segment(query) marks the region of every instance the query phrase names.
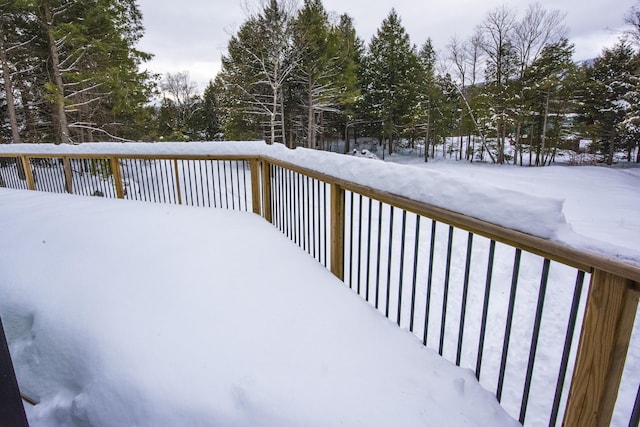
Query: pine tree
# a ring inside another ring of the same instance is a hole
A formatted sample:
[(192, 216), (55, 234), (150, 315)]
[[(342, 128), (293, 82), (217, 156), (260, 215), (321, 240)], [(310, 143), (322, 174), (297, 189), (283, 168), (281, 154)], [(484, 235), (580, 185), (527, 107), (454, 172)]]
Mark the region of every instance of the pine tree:
[(339, 24), (333, 29), (339, 42), (336, 83), (338, 87), (337, 103), (340, 113), (334, 115), (337, 126), (340, 130), (339, 134), (344, 135), (345, 143), (345, 151), (349, 153), (349, 129), (357, 126), (356, 115), (357, 102), (361, 94), (359, 76), (359, 70), (362, 60), (364, 50), (363, 41), (358, 37), (354, 27), (352, 18), (346, 14), (342, 14), (340, 18)]
[(600, 152), (604, 155), (606, 163), (612, 165), (615, 151), (626, 146), (625, 136), (629, 134), (625, 132), (626, 120), (634, 115), (633, 103), (637, 102), (640, 74), (640, 59), (627, 41), (620, 41), (610, 49), (605, 49), (600, 57), (596, 59), (592, 67), (587, 67), (584, 71), (585, 80), (581, 98), (582, 113), (589, 131), (598, 145)]
[(393, 153), (393, 143), (398, 140), (405, 125), (409, 122), (410, 112), (416, 102), (416, 94), (411, 86), (419, 64), (415, 47), (411, 45), (409, 37), (404, 28), (396, 11), (392, 9), (371, 41), (364, 59), (363, 82), (363, 91), (364, 103), (370, 106), (370, 112), (374, 126), (370, 129), (378, 129), (381, 134), (381, 139), (387, 138), (389, 145), (389, 153)]
[[(538, 128), (539, 143), (537, 145), (535, 165), (544, 166), (552, 157), (548, 151), (549, 145), (547, 141), (550, 128), (549, 119), (552, 114), (555, 118), (564, 117), (570, 94), (568, 83), (575, 70), (575, 66), (572, 59), (573, 51), (573, 45), (569, 44), (568, 39), (562, 39), (555, 43), (549, 44), (543, 48), (537, 60), (532, 63), (525, 71), (521, 82), (524, 88), (521, 92), (529, 104), (530, 111), (529, 118)], [(556, 146), (561, 135), (559, 134), (560, 126), (554, 126), (556, 133)]]

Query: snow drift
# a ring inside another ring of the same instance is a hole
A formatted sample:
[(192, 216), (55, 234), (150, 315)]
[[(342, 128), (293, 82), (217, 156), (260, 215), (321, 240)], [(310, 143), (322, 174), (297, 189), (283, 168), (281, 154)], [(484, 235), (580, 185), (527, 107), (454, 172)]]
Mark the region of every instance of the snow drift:
[(472, 372), (455, 367), (421, 345), (411, 333), (399, 329), (261, 218), (252, 214), (209, 209), (0, 189), (0, 223), (4, 234), (0, 254), (0, 307), (22, 392), (41, 403), (27, 411), (32, 426), (211, 426), (324, 426), (329, 425), (366, 426), (517, 425), (498, 404), (494, 396), (480, 387)]

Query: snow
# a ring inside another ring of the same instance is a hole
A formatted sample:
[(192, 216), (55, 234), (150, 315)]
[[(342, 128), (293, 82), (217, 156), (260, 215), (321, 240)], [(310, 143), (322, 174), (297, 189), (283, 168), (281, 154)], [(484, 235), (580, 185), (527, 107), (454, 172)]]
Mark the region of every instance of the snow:
[[(123, 154), (199, 155), (203, 154), (263, 156), (288, 162), (342, 179), (423, 201), (506, 226), (640, 265), (637, 243), (640, 239), (640, 202), (636, 191), (640, 183), (640, 169), (556, 166), (541, 168), (526, 168), (439, 160), (426, 163), (419, 156), (385, 155), (385, 161), (326, 153), (303, 149), (289, 150), (280, 145), (270, 146), (258, 142), (217, 143), (108, 144), (85, 144), (78, 146), (0, 146), (0, 151), (9, 152), (22, 151), (36, 153), (45, 150), (57, 155), (81, 152), (99, 155)], [(552, 397), (549, 384), (555, 384), (576, 271), (552, 262), (533, 381), (526, 425), (547, 425)], [(519, 277), (514, 321), (502, 405), (513, 417), (518, 415), (542, 265), (541, 258), (525, 253)], [(513, 251), (505, 246), (497, 245), (494, 265), (494, 282), (488, 316), (488, 331), (481, 383), (488, 390), (495, 390), (502, 347), (502, 339), (512, 271)], [(488, 253), (488, 240), (475, 236), (467, 315), (461, 365), (474, 368)], [(637, 379), (640, 372), (640, 327), (636, 327), (622, 382), (620, 396), (612, 425), (626, 425), (638, 386)], [(455, 357), (464, 270), (464, 262), (453, 262), (450, 273), (449, 318), (447, 322), (444, 356), (453, 361)], [(437, 233), (433, 281), (432, 300), (443, 301), (447, 227), (440, 223)], [(393, 264), (389, 270), (394, 282), (400, 274), (400, 214), (394, 220)], [(431, 310), (429, 347), (437, 348), (441, 312), (435, 303)], [(466, 255), (466, 233), (455, 230), (452, 259), (463, 260)], [(417, 273), (416, 300), (425, 302), (427, 275), (425, 263), (421, 263)], [(430, 228), (423, 223), (417, 248), (419, 255), (424, 258), (429, 251)], [(127, 255), (125, 264), (136, 262), (154, 265), (159, 262), (133, 249)], [(408, 242), (405, 257), (404, 284), (411, 283), (412, 244)], [(350, 283), (365, 277), (353, 256), (353, 271), (346, 270), (346, 282)], [(355, 226), (354, 254), (369, 244), (358, 235), (367, 228)], [(356, 217), (368, 218), (367, 200), (361, 208), (347, 204), (347, 218), (352, 208)], [(423, 305), (416, 306), (416, 336), (422, 337)], [(382, 209), (382, 230), (389, 229), (389, 208)], [(140, 239), (123, 236), (129, 248), (138, 248)], [(407, 224), (407, 239), (411, 240), (415, 219), (410, 217)], [(186, 265), (190, 265), (172, 247), (165, 250)], [(401, 315), (401, 327), (408, 328), (408, 308)], [(378, 210), (374, 207), (372, 233), (376, 233)], [(411, 375), (412, 379), (429, 382), (431, 373), (425, 377)], [(391, 306), (398, 300), (398, 291), (392, 289)], [(378, 375), (380, 367), (370, 365), (365, 369)], [(405, 286), (404, 302), (409, 300), (410, 286)], [(383, 261), (380, 268), (384, 282), (387, 268)], [(296, 319), (309, 319), (302, 310)], [(65, 213), (66, 205), (61, 204), (58, 210)], [(57, 268), (51, 265), (48, 271), (56, 273)], [(349, 254), (352, 243), (348, 243), (345, 252)], [(83, 276), (93, 277), (88, 268)], [(578, 346), (576, 334), (572, 351)], [(155, 279), (155, 271), (149, 271), (148, 275)], [(293, 256), (287, 266), (297, 262)], [(200, 262), (209, 264), (210, 256)], [(106, 238), (91, 239), (97, 243)], [(307, 335), (302, 327), (299, 335)], [(167, 229), (162, 223), (157, 229)], [(320, 297), (320, 307), (326, 302)], [(176, 276), (173, 281), (183, 283)]]
[(31, 426), (177, 426), (267, 426), (330, 425), (363, 426), (515, 425), (490, 393), (481, 388), (471, 372), (454, 366), (421, 345), (415, 337), (391, 323), (260, 217), (241, 212), (0, 189), (0, 223), (4, 234), (0, 254), (0, 308), (22, 392), (41, 403), (27, 408)]
[[(566, 243), (572, 246), (597, 252), (638, 264), (640, 260), (638, 245), (640, 238), (640, 198), (636, 197), (637, 190), (640, 186), (640, 168), (611, 168), (592, 166), (571, 167), (567, 166), (557, 166), (537, 168), (510, 166), (497, 166), (486, 164), (471, 164), (464, 162), (432, 161), (426, 164), (421, 160), (414, 157), (404, 156), (392, 156), (392, 160), (404, 165), (413, 166), (447, 174), (448, 179), (464, 178), (476, 183), (484, 183), (485, 189), (475, 187), (480, 194), (490, 191), (517, 191), (519, 200), (523, 203), (522, 209), (526, 209), (527, 196), (548, 197), (562, 201), (562, 214), (570, 227), (558, 227), (557, 232), (553, 239)], [(542, 216), (531, 220), (548, 222), (549, 218)]]
[[(73, 145), (34, 144), (0, 145), (0, 153), (44, 153), (52, 155), (79, 154), (106, 155), (198, 155), (261, 156), (282, 160), (341, 179), (434, 205), (506, 227), (628, 262), (640, 265), (640, 253), (636, 246), (620, 246), (587, 233), (577, 233), (566, 221), (564, 208), (565, 194), (532, 190), (536, 185), (521, 186), (523, 180), (515, 181), (516, 185), (510, 185), (508, 179), (496, 180), (477, 179), (472, 173), (450, 174), (448, 170), (439, 170), (435, 168), (421, 168), (408, 175), (403, 166), (390, 162), (373, 162), (369, 159), (300, 148), (291, 151), (281, 144), (268, 145), (263, 142), (239, 142), (145, 143), (96, 143)], [(499, 171), (517, 169), (524, 175), (527, 168), (497, 167)], [(524, 181), (535, 179), (532, 171)], [(559, 173), (560, 178), (565, 174)]]

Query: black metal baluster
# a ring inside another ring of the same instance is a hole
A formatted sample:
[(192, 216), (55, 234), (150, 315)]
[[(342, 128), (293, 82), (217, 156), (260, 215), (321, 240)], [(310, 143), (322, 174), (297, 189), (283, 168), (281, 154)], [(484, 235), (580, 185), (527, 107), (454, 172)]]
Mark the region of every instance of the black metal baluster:
[(235, 163), (236, 167), (236, 186), (237, 192), (238, 210), (242, 210), (242, 203), (241, 205), (242, 199), (240, 185), (240, 178), (239, 165), (240, 161), (236, 159)]
[[(227, 186), (226, 184), (225, 186), (228, 192), (230, 190), (231, 201), (232, 205), (232, 210), (235, 210), (235, 202), (234, 185), (233, 168), (232, 161), (228, 161), (229, 165), (229, 178), (230, 182)], [(225, 176), (226, 178), (226, 174), (225, 172)]]
[(468, 234), (467, 249), (465, 267), (465, 272), (463, 284), (463, 290), (460, 315), (460, 321), (458, 335), (458, 341), (456, 357), (456, 365), (460, 366), (464, 333), (468, 292), (471, 263), (472, 248), (473, 242), (473, 233), (469, 232)]
[(376, 269), (376, 279), (375, 302), (375, 308), (378, 309), (379, 305), (379, 296), (380, 274), (380, 268), (381, 248), (382, 226), (382, 203), (380, 200), (379, 204), (378, 215), (378, 227), (377, 246)]
[(362, 244), (362, 204), (363, 196), (359, 193), (359, 201), (358, 224), (358, 240), (357, 263), (357, 292), (360, 296), (361, 290), (361, 270), (362, 264), (361, 260)]
[[(141, 179), (140, 165), (141, 159), (136, 159), (132, 161), (134, 166), (133, 171), (135, 176), (136, 192), (136, 200), (145, 200), (144, 191), (144, 187), (141, 183), (142, 177)], [(81, 166), (81, 171), (84, 172), (84, 165)]]
[(148, 194), (148, 201), (152, 201), (155, 203), (157, 202), (153, 193), (152, 188), (152, 181), (153, 181), (152, 177), (150, 177), (149, 169), (145, 163), (144, 159), (142, 163), (143, 164), (145, 164), (144, 171), (144, 175), (145, 183)]
[(419, 248), (420, 222), (420, 215), (416, 215), (416, 226), (414, 246), (414, 256), (413, 263), (412, 284), (411, 299), (410, 316), (410, 323), (409, 330), (413, 332), (415, 309), (416, 289), (417, 285), (417, 272)]
[[(209, 179), (209, 171), (211, 164), (212, 166), (212, 161), (205, 161), (205, 181), (206, 185), (207, 203), (208, 207), (212, 207), (211, 200), (211, 183)], [(215, 202), (214, 205), (215, 207)]]
[(371, 238), (372, 216), (372, 199), (368, 198), (369, 203), (368, 204), (368, 221), (367, 244), (367, 253), (366, 260), (367, 258), (366, 269), (366, 293), (365, 297), (366, 301), (369, 301), (370, 285), (370, 272), (371, 250)]
[(443, 305), (441, 319), (441, 328), (439, 346), (439, 354), (442, 356), (443, 352), (445, 333), (447, 312), (448, 300), (449, 286), (450, 272), (451, 262), (452, 248), (453, 232), (454, 230), (453, 226), (449, 226), (447, 253), (445, 273), (443, 293)]
[(313, 228), (313, 218), (310, 218), (310, 214), (313, 215), (313, 213), (310, 198), (310, 180), (309, 176), (305, 176), (305, 180), (306, 182), (304, 187), (306, 195), (306, 216), (307, 224), (306, 228), (307, 234), (306, 244), (308, 254), (311, 255), (312, 251), (311, 246), (312, 246), (311, 231)]
[(206, 168), (206, 160), (197, 160), (198, 167), (197, 171), (196, 170), (194, 164), (194, 178), (198, 171), (199, 173), (200, 187), (198, 190), (197, 183), (196, 179), (196, 197), (198, 200), (198, 206), (200, 206), (200, 200), (202, 203), (202, 207), (206, 206), (205, 199), (205, 183), (202, 168), (203, 161)]
[(317, 259), (316, 257), (317, 243), (316, 234), (316, 213), (319, 213), (318, 209), (319, 203), (317, 203), (316, 192), (317, 180), (311, 178), (311, 199), (312, 203), (311, 208), (311, 214), (312, 218), (311, 225), (312, 247), (312, 256), (320, 262), (319, 256)]
[(222, 173), (224, 180), (224, 187), (223, 185), (225, 197), (226, 209), (229, 209), (229, 189), (228, 185), (227, 174), (226, 161), (221, 161), (222, 163), (223, 169), (223, 173)]
[[(249, 211), (248, 204), (247, 179), (246, 178), (247, 173), (246, 171), (248, 166), (250, 169), (250, 163), (247, 161), (243, 161), (243, 171), (242, 175), (243, 179), (244, 196), (245, 202), (245, 211)], [(274, 211), (272, 208), (272, 212)]]
[(324, 264), (326, 268), (328, 266), (327, 257), (327, 223), (329, 214), (328, 212), (329, 208), (327, 204), (327, 184), (323, 182), (323, 189), (324, 187), (323, 196), (323, 202), (325, 214), (324, 215)]
[(391, 274), (392, 256), (393, 236), (393, 232), (394, 206), (390, 206), (390, 220), (389, 227), (388, 252), (387, 275), (386, 301), (385, 314), (386, 317), (389, 318), (390, 300)]
[(491, 239), (488, 261), (483, 307), (481, 325), (477, 358), (475, 374), (477, 379), (480, 379), (481, 366), (483, 354), (487, 320), (489, 300), (491, 287), (492, 275), (494, 260), (496, 242)]
[(155, 187), (158, 197), (158, 201), (161, 203), (166, 203), (166, 198), (164, 194), (164, 187), (162, 181), (162, 175), (159, 171), (159, 167), (158, 163), (161, 160), (154, 160), (153, 164), (154, 172), (154, 177), (155, 177), (154, 181)]
[(291, 170), (287, 170), (288, 194), (287, 199), (288, 205), (289, 227), (290, 234), (289, 238), (295, 242), (295, 222), (293, 200), (294, 195), (293, 186), (293, 181), (292, 177), (293, 173)]
[(353, 289), (353, 267), (354, 261), (353, 257), (354, 235), (354, 193), (349, 191), (350, 197), (350, 201), (349, 208), (350, 216), (349, 239), (349, 253), (348, 257), (349, 263), (349, 287)]
[[(561, 361), (556, 387), (549, 425), (551, 426), (556, 424), (565, 379), (569, 356), (571, 348), (580, 301), (585, 277), (585, 272), (578, 270), (570, 312)], [(636, 426), (638, 425), (636, 420)]]
[(543, 268), (540, 286), (537, 306), (531, 343), (527, 370), (519, 419), (520, 423), (524, 423), (528, 401), (534, 365), (539, 335), (545, 296), (548, 278), (550, 264), (550, 260), (544, 259)]
[[(188, 182), (189, 188), (190, 201), (192, 206), (199, 206), (199, 202), (197, 196), (197, 182), (195, 179), (195, 160), (187, 160), (188, 176), (188, 180), (185, 184)], [(196, 188), (196, 197), (194, 200), (194, 185)], [(193, 179), (192, 176), (192, 166), (193, 168)]]
[(503, 341), (503, 347), (496, 394), (497, 399), (500, 403), (502, 395), (504, 379), (506, 368), (507, 359), (510, 340), (517, 288), (521, 258), (521, 250), (516, 247), (514, 260), (510, 293), (506, 320), (505, 331)]
[(218, 193), (219, 207), (222, 208), (223, 206), (223, 183), (220, 170), (220, 165), (221, 161), (220, 160), (216, 160), (215, 162), (216, 166), (216, 173), (218, 180)]
[[(167, 170), (167, 164), (171, 165), (170, 160), (162, 160), (159, 167), (161, 171), (161, 177), (163, 184), (166, 203), (171, 203), (175, 201), (175, 186), (169, 183), (173, 181), (170, 178), (169, 172)], [(171, 196), (172, 192), (174, 195), (173, 200)]]
[(297, 190), (297, 200), (298, 222), (298, 245), (304, 250), (305, 239), (304, 226), (304, 220), (303, 189), (301, 183), (302, 175), (296, 172), (297, 180), (296, 178)]
[(403, 284), (404, 264), (405, 246), (406, 224), (406, 210), (403, 209), (402, 217), (401, 238), (401, 247), (400, 258), (399, 277), (398, 294), (397, 315), (397, 323), (399, 327), (401, 323), (402, 296), (403, 292)]
[(423, 345), (427, 346), (428, 330), (432, 286), (433, 266), (434, 264), (435, 250), (436, 226), (437, 224), (435, 220), (432, 220), (431, 234), (430, 238), (429, 263), (427, 277), (427, 287), (425, 301), (425, 315), (424, 320), (423, 341)]

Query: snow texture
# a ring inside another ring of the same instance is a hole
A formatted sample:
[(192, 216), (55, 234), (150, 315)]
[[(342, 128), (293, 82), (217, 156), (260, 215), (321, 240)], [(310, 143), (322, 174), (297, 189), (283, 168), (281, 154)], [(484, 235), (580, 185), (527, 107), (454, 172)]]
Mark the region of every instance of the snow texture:
[(321, 426), (333, 425), (356, 426), (517, 426), (498, 404), (494, 396), (480, 387), (472, 372), (455, 367), (421, 345), (415, 337), (390, 322), (260, 217), (247, 213), (4, 189), (0, 189), (0, 225), (4, 233), (0, 254), (0, 307), (22, 392), (41, 403), (28, 410), (31, 426)]

